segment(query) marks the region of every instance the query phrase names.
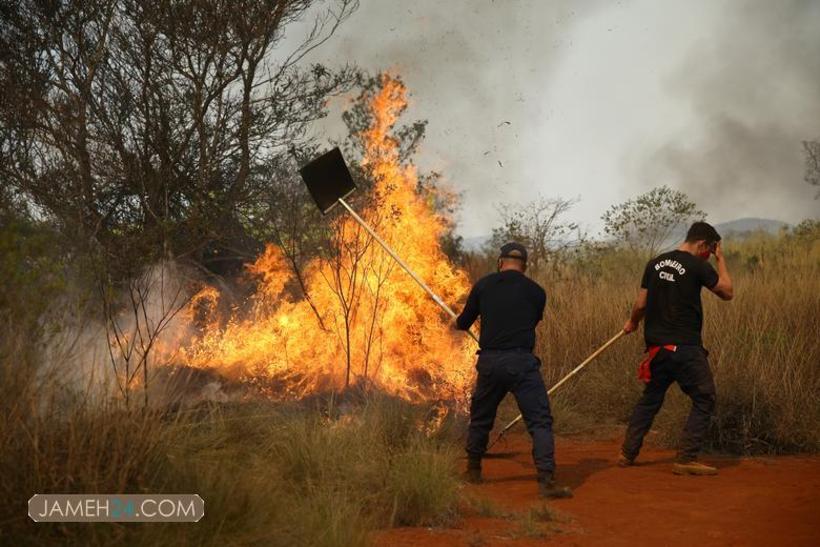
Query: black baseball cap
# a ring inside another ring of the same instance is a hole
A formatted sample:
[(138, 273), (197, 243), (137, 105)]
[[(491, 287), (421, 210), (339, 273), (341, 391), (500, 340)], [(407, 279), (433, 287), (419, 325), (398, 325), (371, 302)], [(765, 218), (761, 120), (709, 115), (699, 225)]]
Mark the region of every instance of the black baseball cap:
[(500, 248), (500, 254), (499, 258), (510, 258), (519, 259), (525, 262), (527, 261), (527, 251), (524, 246), (516, 242), (508, 242)]

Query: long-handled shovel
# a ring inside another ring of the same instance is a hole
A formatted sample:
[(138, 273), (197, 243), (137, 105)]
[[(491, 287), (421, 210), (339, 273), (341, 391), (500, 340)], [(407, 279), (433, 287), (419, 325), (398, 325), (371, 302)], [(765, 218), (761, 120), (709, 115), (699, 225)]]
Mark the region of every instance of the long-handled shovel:
[[(342, 205), (352, 216), (374, 239), (411, 277), (433, 300), (437, 304), (455, 320), (457, 316), (454, 311), (414, 272), (409, 267), (350, 206), (345, 200), (356, 188), (340, 150), (336, 147), (302, 167), (300, 173), (311, 195), (322, 213), (327, 214), (337, 203)], [(471, 330), (466, 332), (478, 343), (477, 337)]]
[[(600, 347), (570, 372), (548, 390), (548, 395), (550, 395), (558, 388), (583, 368), (597, 357), (611, 345), (626, 333), (622, 330)], [(522, 419), (522, 415), (519, 415), (503, 428), (489, 446), (490, 448), (498, 442), (506, 433), (510, 429)]]

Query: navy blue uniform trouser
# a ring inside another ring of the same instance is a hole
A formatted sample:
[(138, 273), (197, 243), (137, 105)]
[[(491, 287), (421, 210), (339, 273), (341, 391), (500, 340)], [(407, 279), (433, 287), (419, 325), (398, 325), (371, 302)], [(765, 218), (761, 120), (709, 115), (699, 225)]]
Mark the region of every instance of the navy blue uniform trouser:
[(702, 442), (708, 428), (710, 419), (715, 407), (716, 397), (715, 385), (707, 358), (708, 353), (703, 347), (691, 346), (678, 346), (674, 352), (661, 348), (651, 363), (651, 381), (646, 385), (643, 395), (635, 407), (629, 422), (622, 450), (625, 456), (631, 459), (637, 457), (644, 439), (652, 424), (655, 416), (662, 406), (666, 392), (673, 382), (677, 382), (680, 388), (692, 401), (691, 411), (686, 422), (678, 456), (679, 461), (689, 461), (696, 458), (701, 448)]
[(554, 441), (552, 431), (552, 419), (547, 393), (540, 371), (540, 361), (530, 352), (517, 350), (503, 351), (490, 351), (484, 350), (479, 356), (477, 364), (478, 377), (471, 401), (470, 420), (466, 449), (469, 459), (474, 462), (479, 461), (485, 453), (496, 415), (497, 407), (508, 392), (513, 393), (533, 443), (532, 451), (534, 463), (539, 475), (551, 474), (554, 470)]

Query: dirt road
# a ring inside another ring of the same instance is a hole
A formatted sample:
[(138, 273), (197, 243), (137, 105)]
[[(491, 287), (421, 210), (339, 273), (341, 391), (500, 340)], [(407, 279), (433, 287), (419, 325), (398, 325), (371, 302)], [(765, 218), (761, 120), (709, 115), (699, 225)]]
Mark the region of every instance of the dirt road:
[(376, 535), (375, 544), (393, 547), (416, 545), (464, 545), (468, 546), (521, 545), (693, 546), (820, 546), (820, 456), (747, 458), (705, 457), (704, 461), (720, 467), (720, 475), (711, 477), (682, 477), (671, 474), (672, 450), (645, 449), (638, 466), (624, 470), (615, 465), (619, 439), (604, 441), (556, 440), (560, 482), (574, 488), (575, 498), (548, 502), (548, 510), (538, 510), (546, 505), (537, 498), (528, 437), (516, 434), (503, 446), (498, 446), (502, 457), (487, 460), (484, 465), (485, 484), (466, 487), (465, 497), (471, 499), (465, 517), (449, 528), (403, 528), (386, 531)]

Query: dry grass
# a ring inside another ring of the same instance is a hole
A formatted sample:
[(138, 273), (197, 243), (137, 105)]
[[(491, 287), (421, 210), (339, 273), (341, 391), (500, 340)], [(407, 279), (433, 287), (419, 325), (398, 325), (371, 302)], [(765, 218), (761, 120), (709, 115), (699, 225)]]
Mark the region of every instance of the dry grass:
[[(718, 389), (718, 406), (707, 440), (711, 448), (746, 453), (820, 450), (820, 405), (816, 402), (820, 387), (820, 346), (817, 342), (820, 329), (820, 235), (816, 227), (808, 234), (778, 238), (759, 236), (726, 245), (728, 263), (735, 282), (736, 299), (727, 303), (704, 291), (704, 338)], [(559, 271), (536, 277), (548, 292), (547, 320), (539, 326), (537, 354), (541, 356), (549, 386), (622, 328), (638, 289), (644, 260), (620, 251), (609, 251), (567, 265)], [(555, 394), (553, 404), (559, 431), (583, 431), (584, 425), (625, 422), (642, 386), (636, 379), (636, 369), (644, 348), (642, 335), (637, 333), (616, 343), (577, 377)], [(676, 442), (690, 402), (674, 387), (655, 425), (667, 442)]]
[(563, 514), (546, 504), (546, 502), (521, 512), (515, 513), (511, 515), (513, 522), (513, 527), (509, 536), (514, 539), (519, 538), (543, 539), (562, 531), (558, 523), (568, 520)]
[(497, 503), (490, 499), (485, 497), (473, 495), (465, 495), (461, 497), (463, 502), (462, 513), (487, 518), (509, 518), (512, 513), (500, 507)]
[[(399, 525), (443, 525), (455, 517), (459, 501), (456, 467), (461, 445), (453, 421), (431, 425), (429, 409), (382, 397), (363, 397), (342, 412), (332, 398), (319, 408), (275, 406), (271, 404), (207, 405), (187, 412), (125, 412), (119, 404), (92, 404), (81, 396), (69, 397), (37, 367), (42, 325), (30, 304), (43, 290), (34, 278), (30, 286), (14, 288), (25, 307), (0, 311), (0, 544), (135, 545), (363, 545), (375, 528)], [(736, 300), (725, 304), (705, 294), (705, 337), (718, 387), (718, 410), (708, 437), (712, 448), (741, 452), (816, 451), (820, 448), (820, 366), (820, 312), (820, 240), (816, 229), (803, 237), (757, 238), (727, 246), (729, 264), (736, 281)], [(554, 382), (622, 327), (634, 297), (643, 261), (620, 251), (605, 251), (579, 258), (539, 279), (549, 293), (548, 318), (539, 328), (539, 352), (548, 381)], [(197, 525), (34, 524), (26, 518), (25, 501), (34, 493), (72, 492), (198, 492), (206, 501), (206, 518)], [(623, 422), (640, 393), (634, 370), (643, 350), (640, 334), (620, 341), (552, 399), (559, 429), (581, 431), (593, 424)], [(667, 441), (676, 439), (689, 404), (681, 394), (672, 392), (656, 426)], [(555, 517), (550, 511), (533, 510), (519, 517), (516, 535), (539, 538), (552, 530), (544, 524)], [(466, 502), (477, 514), (501, 514), (492, 504)]]
[[(456, 514), (458, 491), (454, 442), (444, 428), (429, 433), (425, 409), (377, 396), (371, 396), (349, 414), (333, 415), (325, 408), (283, 407), (270, 404), (212, 405), (174, 414), (126, 412), (113, 408), (76, 408), (53, 412), (35, 412), (28, 405), (35, 391), (17, 398), (18, 404), (0, 425), (0, 544), (137, 545), (306, 545), (343, 546), (368, 544), (371, 530), (398, 525), (445, 525)], [(34, 493), (157, 492), (199, 493), (206, 501), (206, 518), (197, 524), (118, 525), (114, 524), (34, 524), (26, 517), (25, 502)]]

